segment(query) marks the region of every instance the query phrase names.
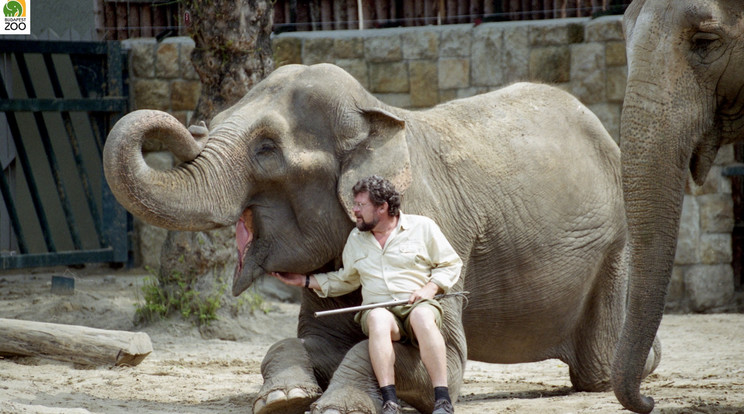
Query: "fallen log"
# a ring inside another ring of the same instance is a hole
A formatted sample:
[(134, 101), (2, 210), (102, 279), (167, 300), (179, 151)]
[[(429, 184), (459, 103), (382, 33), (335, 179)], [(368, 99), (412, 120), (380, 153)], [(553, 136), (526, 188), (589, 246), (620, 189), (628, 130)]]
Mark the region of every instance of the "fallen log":
[(150, 338), (146, 333), (99, 329), (75, 325), (69, 325), (0, 318), (0, 355), (36, 356), (86, 365), (127, 366), (136, 366), (153, 350)]

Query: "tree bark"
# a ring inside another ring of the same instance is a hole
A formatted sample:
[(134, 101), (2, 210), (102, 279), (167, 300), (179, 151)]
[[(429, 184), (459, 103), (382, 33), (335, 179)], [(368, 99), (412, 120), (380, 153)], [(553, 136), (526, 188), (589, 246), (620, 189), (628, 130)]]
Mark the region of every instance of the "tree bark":
[(83, 326), (58, 324), (9, 319), (0, 319), (0, 354), (28, 356), (36, 356), (86, 365), (127, 366), (136, 366), (153, 350), (150, 338), (146, 333), (97, 329)]
[(273, 70), (273, 62), (270, 38), (273, 21), (273, 6), (271, 1), (265, 0), (185, 0), (185, 7), (192, 14), (192, 23), (189, 27), (189, 35), (194, 39), (195, 47), (190, 58), (202, 82), (202, 93), (190, 124), (209, 120), (215, 115), (238, 101), (257, 83)]

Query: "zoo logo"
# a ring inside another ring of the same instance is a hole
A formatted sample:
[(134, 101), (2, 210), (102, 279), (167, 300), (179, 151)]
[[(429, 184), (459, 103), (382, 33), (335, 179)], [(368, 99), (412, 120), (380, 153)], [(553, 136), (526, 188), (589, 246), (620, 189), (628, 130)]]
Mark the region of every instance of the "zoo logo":
[(25, 34), (30, 34), (30, 0), (6, 0), (3, 6), (4, 21), (0, 29), (0, 35)]

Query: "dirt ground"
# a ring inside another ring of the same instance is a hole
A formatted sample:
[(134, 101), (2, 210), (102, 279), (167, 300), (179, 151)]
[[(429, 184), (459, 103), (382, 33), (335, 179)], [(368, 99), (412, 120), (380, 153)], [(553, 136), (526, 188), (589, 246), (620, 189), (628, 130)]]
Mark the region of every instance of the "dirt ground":
[[(127, 368), (89, 368), (38, 357), (0, 358), (0, 413), (251, 413), (252, 401), (262, 382), (259, 365), (269, 346), (280, 338), (295, 336), (298, 305), (270, 302), (271, 311), (244, 315), (236, 326), (238, 340), (203, 339), (198, 330), (187, 322), (172, 319), (141, 327), (134, 327), (133, 317), (144, 275), (137, 272), (104, 270), (96, 272), (72, 273), (76, 278), (75, 294), (69, 297), (51, 294), (51, 273), (0, 274), (0, 317), (79, 325), (108, 329), (145, 331), (151, 338), (155, 350), (139, 366)], [(710, 315), (665, 315), (660, 328), (663, 351), (662, 361), (657, 371), (644, 381), (642, 392), (655, 398), (657, 413), (744, 413), (744, 314), (714, 314)], [(571, 391), (567, 367), (557, 359), (538, 363), (503, 365), (468, 362), (463, 393), (455, 407), (459, 414), (508, 413), (604, 413), (623, 412), (612, 393), (579, 393)]]

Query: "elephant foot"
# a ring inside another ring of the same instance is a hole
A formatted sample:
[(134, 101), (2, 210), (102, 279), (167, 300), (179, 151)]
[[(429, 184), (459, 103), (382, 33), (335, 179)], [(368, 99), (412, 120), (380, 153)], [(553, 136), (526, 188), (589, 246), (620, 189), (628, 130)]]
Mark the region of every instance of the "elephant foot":
[(321, 394), (320, 386), (309, 389), (305, 387), (287, 387), (270, 389), (265, 391), (262, 389), (255, 401), (253, 405), (253, 414), (303, 414), (309, 410), (312, 402), (319, 398)]
[(319, 400), (312, 405), (311, 414), (377, 414), (381, 408), (380, 402), (372, 398), (369, 394), (358, 388), (347, 386), (327, 390)]

